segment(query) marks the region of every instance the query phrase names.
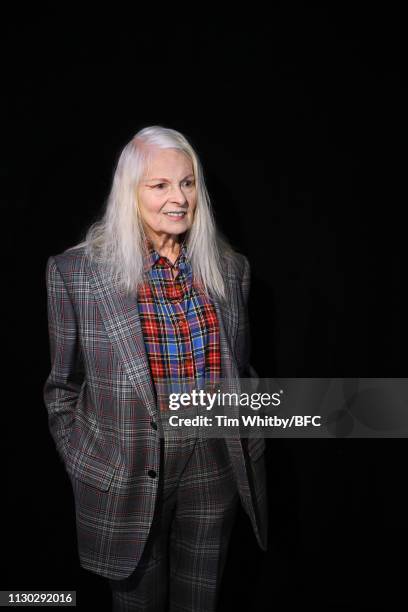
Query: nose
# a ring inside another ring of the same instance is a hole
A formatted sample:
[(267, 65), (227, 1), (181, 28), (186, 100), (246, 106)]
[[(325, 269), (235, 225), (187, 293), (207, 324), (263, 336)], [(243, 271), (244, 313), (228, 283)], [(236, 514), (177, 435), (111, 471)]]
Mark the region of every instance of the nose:
[(176, 203), (183, 207), (187, 205), (188, 204), (185, 196), (182, 190), (179, 186), (175, 186), (172, 190), (170, 198), (173, 203)]

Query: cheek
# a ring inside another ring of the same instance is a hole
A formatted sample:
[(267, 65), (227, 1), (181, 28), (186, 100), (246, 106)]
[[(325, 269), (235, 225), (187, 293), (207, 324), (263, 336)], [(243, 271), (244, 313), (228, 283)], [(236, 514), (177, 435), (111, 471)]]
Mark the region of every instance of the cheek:
[(140, 206), (142, 214), (142, 215), (150, 217), (154, 216), (160, 213), (161, 207), (161, 203), (156, 202), (153, 198), (144, 198), (144, 199)]
[(154, 204), (154, 203), (150, 205), (148, 210), (150, 215), (157, 215), (161, 214), (161, 204)]
[(145, 221), (152, 227), (159, 228), (161, 225), (163, 221), (162, 214), (158, 211), (157, 207), (150, 207), (148, 212), (145, 215)]

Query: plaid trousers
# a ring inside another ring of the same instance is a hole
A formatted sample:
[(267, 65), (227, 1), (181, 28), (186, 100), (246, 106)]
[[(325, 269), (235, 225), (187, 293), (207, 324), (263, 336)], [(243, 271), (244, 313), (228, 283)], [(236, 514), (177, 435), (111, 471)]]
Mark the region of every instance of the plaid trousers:
[(151, 530), (142, 556), (134, 572), (127, 578), (120, 580), (108, 580), (111, 589), (114, 612), (215, 612), (220, 584), (239, 497), (224, 438), (196, 438), (174, 434), (161, 440), (164, 458), (164, 475), (160, 483), (160, 492)]

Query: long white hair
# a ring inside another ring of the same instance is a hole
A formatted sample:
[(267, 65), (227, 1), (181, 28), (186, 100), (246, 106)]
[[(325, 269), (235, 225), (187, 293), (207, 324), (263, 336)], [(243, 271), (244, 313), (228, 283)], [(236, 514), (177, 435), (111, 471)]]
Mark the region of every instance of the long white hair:
[(125, 293), (136, 296), (139, 283), (143, 283), (143, 255), (147, 239), (140, 215), (137, 193), (137, 187), (155, 149), (160, 148), (178, 149), (188, 155), (192, 162), (197, 190), (197, 203), (191, 228), (186, 232), (185, 241), (194, 279), (198, 281), (206, 292), (224, 300), (226, 296), (223, 274), (221, 252), (233, 251), (231, 244), (216, 226), (213, 210), (205, 183), (202, 165), (194, 148), (179, 131), (157, 125), (142, 128), (123, 149), (118, 160), (110, 193), (107, 199), (103, 216), (86, 230), (84, 240), (71, 248), (75, 249), (84, 246), (86, 254), (91, 260), (103, 263), (107, 272)]

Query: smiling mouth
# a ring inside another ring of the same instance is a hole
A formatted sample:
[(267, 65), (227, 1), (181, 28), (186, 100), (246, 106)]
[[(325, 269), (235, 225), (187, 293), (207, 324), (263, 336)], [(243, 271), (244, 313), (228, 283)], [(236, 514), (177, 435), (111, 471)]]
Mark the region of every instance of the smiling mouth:
[(167, 216), (180, 218), (185, 216), (187, 213), (184, 211), (178, 211), (180, 212), (173, 211), (175, 212), (170, 211), (170, 212), (163, 213), (167, 215)]

